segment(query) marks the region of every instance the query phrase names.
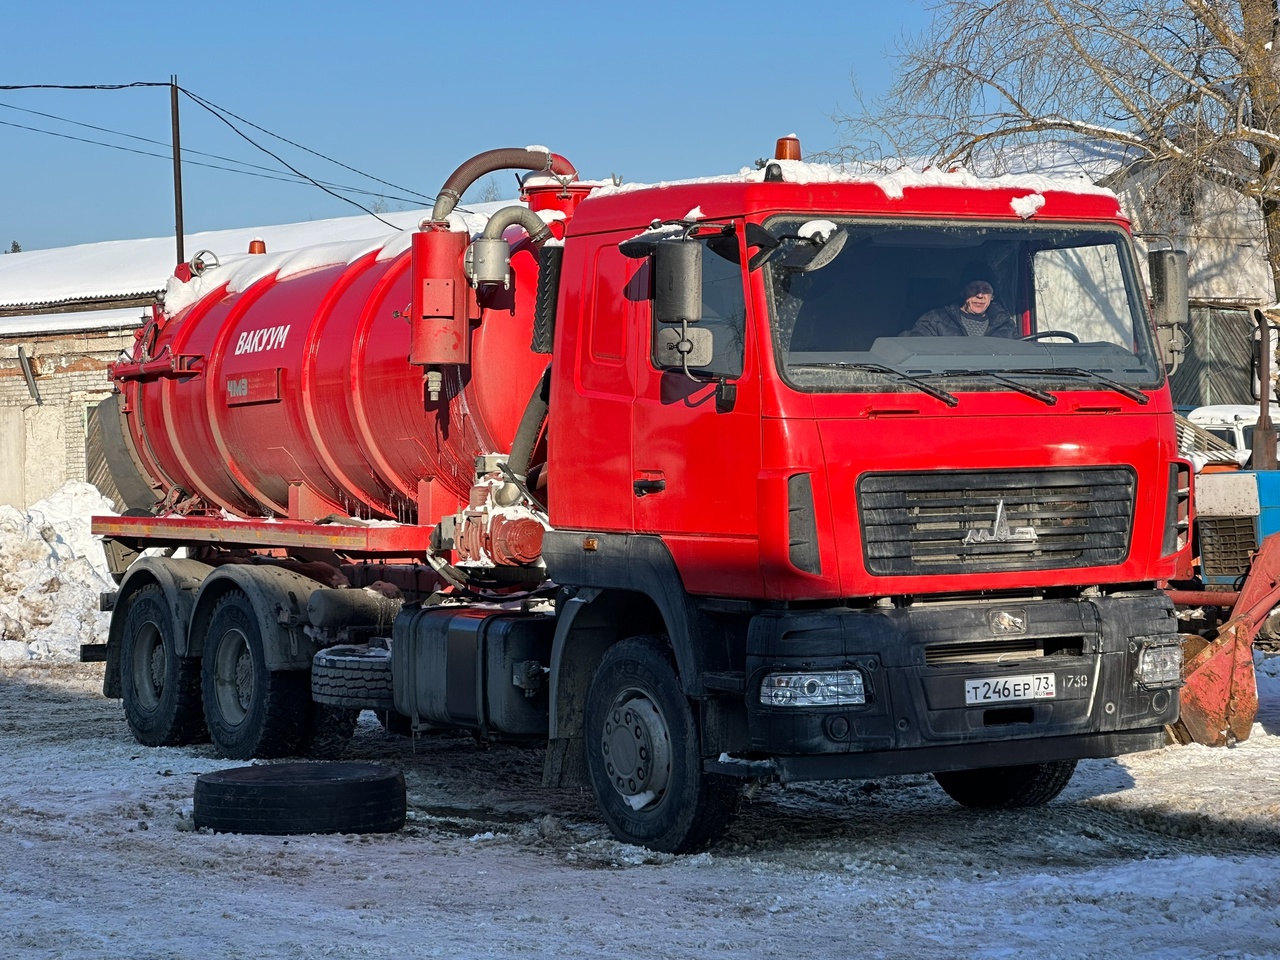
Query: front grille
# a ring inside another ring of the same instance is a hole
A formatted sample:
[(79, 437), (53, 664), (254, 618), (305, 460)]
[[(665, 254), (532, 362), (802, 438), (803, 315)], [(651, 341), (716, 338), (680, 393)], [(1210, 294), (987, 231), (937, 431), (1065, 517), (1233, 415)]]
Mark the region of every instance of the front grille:
[(1257, 547), (1255, 531), (1255, 521), (1253, 517), (1209, 517), (1197, 516), (1196, 521), (1198, 532), (1202, 573), (1207, 577), (1224, 578), (1237, 578), (1249, 572), (1253, 554)]
[(867, 474), (858, 480), (857, 497), (867, 571), (877, 575), (928, 575), (1035, 570), (1120, 564), (1128, 556), (1137, 478), (1127, 466), (1078, 470), (896, 473)]
[(1084, 645), (1083, 637), (1020, 638), (1007, 640), (990, 640), (966, 641), (932, 644), (925, 648), (925, 663), (930, 666), (942, 666), (967, 663), (1005, 663), (1054, 656), (1081, 656)]

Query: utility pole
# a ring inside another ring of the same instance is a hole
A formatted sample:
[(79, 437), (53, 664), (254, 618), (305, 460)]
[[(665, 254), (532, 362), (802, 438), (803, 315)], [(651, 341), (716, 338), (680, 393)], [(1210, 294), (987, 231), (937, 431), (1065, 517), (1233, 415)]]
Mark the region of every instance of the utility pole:
[(179, 119), (179, 89), (176, 75), (171, 75), (170, 89), (174, 194), (177, 265), (185, 262), (183, 209), (181, 167)]

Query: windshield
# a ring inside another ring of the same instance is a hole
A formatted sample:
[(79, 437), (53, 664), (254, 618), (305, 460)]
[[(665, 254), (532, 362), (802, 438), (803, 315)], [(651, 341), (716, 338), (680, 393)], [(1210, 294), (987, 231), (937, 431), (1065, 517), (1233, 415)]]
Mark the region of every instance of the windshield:
[(882, 222), (810, 215), (774, 217), (764, 226), (783, 242), (764, 259), (763, 269), (776, 354), (782, 374), (796, 388), (809, 391), (913, 390), (923, 381), (955, 388), (1008, 390), (1022, 387), (1080, 387), (1082, 380), (1103, 380), (1136, 395), (1135, 386), (1157, 386), (1164, 374), (1152, 341), (1128, 235), (1113, 226), (902, 221)]

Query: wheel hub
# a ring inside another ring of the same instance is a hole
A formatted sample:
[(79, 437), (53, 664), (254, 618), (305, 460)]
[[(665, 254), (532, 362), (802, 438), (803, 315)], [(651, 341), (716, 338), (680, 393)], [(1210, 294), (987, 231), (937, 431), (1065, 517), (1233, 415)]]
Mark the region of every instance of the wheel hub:
[(227, 723), (236, 725), (243, 721), (253, 705), (255, 674), (252, 652), (244, 635), (238, 630), (232, 629), (227, 631), (219, 642), (214, 660), (216, 695), (221, 714)]
[(252, 660), (248, 650), (244, 648), (235, 662), (235, 687), (237, 700), (241, 709), (247, 711), (252, 701), (254, 670)]
[(149, 668), (152, 693), (158, 696), (163, 692), (165, 669), (165, 653), (162, 645), (158, 644), (151, 650)]
[(671, 754), (668, 729), (665, 720), (654, 704), (646, 697), (631, 692), (618, 699), (608, 714), (601, 737), (601, 750), (604, 757), (606, 770), (615, 789), (636, 810), (660, 800), (669, 783)]

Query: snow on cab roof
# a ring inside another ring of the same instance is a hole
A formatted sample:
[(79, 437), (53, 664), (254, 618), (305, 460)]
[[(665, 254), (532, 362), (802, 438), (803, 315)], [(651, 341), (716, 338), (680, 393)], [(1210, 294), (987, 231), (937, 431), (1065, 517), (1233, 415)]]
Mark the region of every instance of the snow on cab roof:
[[(926, 167), (918, 170), (906, 165), (895, 171), (886, 173), (848, 165), (833, 165), (791, 160), (769, 160), (766, 166), (779, 165), (784, 182), (800, 184), (825, 183), (863, 183), (879, 186), (889, 199), (901, 199), (906, 187), (929, 186), (956, 187), (1001, 190), (1025, 190), (1038, 194), (1046, 191), (1116, 197), (1112, 190), (1095, 185), (1085, 176), (1049, 176), (1038, 174), (1008, 174), (984, 177), (976, 175), (961, 166), (945, 170), (935, 167)], [(592, 196), (603, 196), (646, 189), (699, 184), (765, 182), (766, 169), (743, 168), (735, 174), (659, 182), (655, 184), (629, 183), (601, 186)]]

